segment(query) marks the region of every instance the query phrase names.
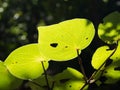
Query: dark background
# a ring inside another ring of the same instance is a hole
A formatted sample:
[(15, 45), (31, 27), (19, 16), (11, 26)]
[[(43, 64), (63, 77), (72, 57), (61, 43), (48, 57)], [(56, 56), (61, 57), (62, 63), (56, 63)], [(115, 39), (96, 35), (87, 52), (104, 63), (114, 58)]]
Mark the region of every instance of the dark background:
[[(57, 23), (64, 20), (76, 18), (86, 18), (90, 20), (94, 23), (97, 32), (97, 27), (99, 23), (101, 23), (103, 18), (110, 13), (114, 11), (120, 11), (120, 1), (118, 0), (1, 0), (0, 3), (0, 60), (4, 61), (9, 54), (15, 49), (23, 45), (30, 43), (37, 43), (38, 36), (37, 27), (37, 26), (42, 25), (48, 25), (52, 24)], [(81, 55), (80, 55), (83, 60), (83, 62), (86, 72), (87, 76), (89, 77), (93, 71), (93, 69), (90, 64), (90, 62), (92, 55), (97, 48), (105, 43), (100, 40), (97, 36), (97, 34), (96, 34), (94, 39), (90, 46), (84, 50), (83, 51)], [(75, 60), (70, 60), (72, 61), (64, 62), (56, 62), (50, 61), (50, 66), (48, 72), (50, 74), (54, 74), (61, 71), (62, 70), (68, 66), (74, 67), (75, 68), (79, 70), (79, 66), (77, 61)], [(114, 86), (115, 85), (106, 86), (104, 90), (110, 89), (107, 90), (114, 90), (113, 89), (119, 90), (118, 87), (120, 87), (119, 83)], [(94, 86), (96, 85), (92, 85), (92, 90), (97, 87)], [(55, 70), (54, 66), (58, 66)], [(59, 68), (59, 67), (63, 67), (64, 68)], [(102, 90), (104, 89), (99, 89)]]

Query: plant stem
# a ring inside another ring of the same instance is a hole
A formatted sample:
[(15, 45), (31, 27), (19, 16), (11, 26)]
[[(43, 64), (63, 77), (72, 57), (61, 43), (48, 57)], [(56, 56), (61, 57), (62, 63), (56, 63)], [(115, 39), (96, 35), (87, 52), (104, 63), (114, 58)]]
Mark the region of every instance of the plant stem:
[[(95, 71), (88, 80), (82, 87), (80, 90), (83, 90), (86, 85), (91, 84), (91, 82), (91, 81), (99, 71), (105, 64), (107, 61), (108, 60), (109, 60), (112, 55), (116, 52), (118, 45), (118, 41), (119, 41), (118, 39), (117, 44), (115, 49), (110, 55), (103, 63), (98, 69), (98, 70)], [(97, 80), (94, 80), (94, 82), (92, 82), (93, 83)]]
[[(98, 70), (95, 71), (89, 79), (88, 81), (89, 83), (91, 79), (92, 80), (94, 77), (105, 64), (107, 61), (108, 60), (109, 60), (112, 55), (116, 52), (117, 48), (117, 46), (115, 49), (110, 55), (103, 63), (98, 69)], [(117, 45), (118, 47), (118, 42)]]
[(79, 49), (77, 49), (78, 61), (79, 62), (81, 71), (84, 76), (85, 81), (87, 82), (88, 79), (85, 73), (84, 66), (83, 68), (82, 60), (79, 55)]
[(44, 72), (46, 81), (47, 87), (48, 85), (48, 90), (51, 90), (49, 84), (47, 75), (44, 65), (43, 61), (41, 61)]

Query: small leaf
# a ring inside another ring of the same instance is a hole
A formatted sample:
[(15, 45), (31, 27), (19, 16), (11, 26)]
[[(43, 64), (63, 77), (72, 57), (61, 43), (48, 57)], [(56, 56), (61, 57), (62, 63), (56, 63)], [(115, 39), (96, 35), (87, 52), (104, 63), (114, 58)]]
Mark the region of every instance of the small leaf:
[(45, 55), (53, 60), (60, 61), (66, 61), (74, 58), (77, 57), (77, 50), (79, 50), (79, 54), (81, 53), (81, 49), (82, 50), (88, 46), (91, 42), (94, 36), (95, 32), (93, 24), (89, 20), (85, 19), (71, 19), (73, 20), (68, 20), (60, 23), (48, 26), (42, 26), (38, 27), (39, 36), (38, 41), (40, 48), (40, 49), (44, 55)]
[(101, 46), (103, 47), (99, 47), (95, 52), (92, 58), (92, 62), (91, 60), (92, 66), (96, 69), (98, 69), (107, 59), (113, 52), (115, 50), (109, 50), (109, 47), (107, 46)]
[(98, 28), (98, 34), (102, 40), (106, 42), (111, 44), (116, 42), (116, 41), (120, 39), (120, 13), (116, 11), (117, 12), (114, 12), (110, 14), (103, 19), (103, 24), (101, 23)]
[(17, 77), (21, 79), (34, 79), (38, 77), (44, 72), (41, 62), (43, 62), (46, 70), (48, 67), (48, 59), (46, 58), (41, 54), (39, 49), (38, 48), (38, 44), (28, 44), (30, 45), (26, 45), (19, 48), (15, 50), (9, 55), (5, 61), (5, 64), (10, 72), (12, 74)]
[[(0, 90), (12, 90), (17, 88), (22, 84), (22, 80), (19, 79), (15, 77), (10, 74), (2, 61), (0, 61)], [(16, 84), (16, 82), (17, 82), (17, 83)]]

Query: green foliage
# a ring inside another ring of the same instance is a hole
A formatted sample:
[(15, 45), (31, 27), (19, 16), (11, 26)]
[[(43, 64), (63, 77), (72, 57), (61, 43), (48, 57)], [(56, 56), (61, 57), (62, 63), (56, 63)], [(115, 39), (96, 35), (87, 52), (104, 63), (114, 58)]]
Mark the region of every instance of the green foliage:
[(94, 27), (91, 21), (90, 21), (86, 19), (71, 19), (73, 20), (68, 20), (60, 23), (48, 26), (42, 26), (38, 27), (39, 36), (38, 41), (40, 48), (41, 52), (47, 56), (45, 57), (48, 57), (54, 60), (59, 61), (64, 61), (62, 60), (66, 61), (74, 58), (77, 57), (77, 50), (79, 50), (79, 55), (81, 52), (81, 50), (85, 49), (91, 42), (94, 36), (95, 32)]
[[(67, 90), (79, 90), (85, 83), (84, 76), (78, 71), (72, 68), (68, 67), (67, 69), (60, 73), (54, 76), (48, 76), (48, 78), (51, 88), (54, 88), (52, 89), (54, 90), (64, 90), (62, 89)], [(43, 74), (42, 76), (37, 79), (36, 79), (31, 82), (29, 82), (28, 84), (31, 88), (33, 90), (38, 90), (38, 89), (42, 90), (46, 90), (47, 87), (45, 77)], [(33, 84), (36, 83), (40, 85), (41, 86), (37, 86), (36, 84)], [(84, 90), (88, 88), (88, 86), (86, 86), (86, 88)], [(54, 86), (52, 87), (52, 86), (54, 82)], [(34, 82), (35, 83), (31, 83), (33, 82)]]
[(95, 52), (92, 58), (92, 59), (91, 63), (94, 68), (97, 69), (104, 63), (113, 52), (115, 50), (110, 50), (108, 46), (101, 46), (103, 47), (99, 47)]
[(117, 42), (118, 39), (120, 39), (120, 20), (119, 16), (120, 18), (120, 13), (118, 12), (114, 12), (110, 14), (103, 19), (103, 23), (100, 24), (98, 28), (98, 34), (102, 40), (103, 40), (108, 43), (113, 43)]
[(10, 72), (12, 74), (17, 77), (21, 79), (34, 79), (40, 76), (44, 71), (42, 65), (41, 61), (42, 62), (43, 62), (46, 70), (48, 67), (48, 59), (45, 58), (40, 52), (38, 48), (38, 44), (28, 44), (30, 45), (26, 45), (19, 48), (15, 50), (9, 55), (5, 61), (5, 64), (7, 68)]
[[(11, 75), (8, 71), (6, 67), (2, 61), (0, 61), (0, 90), (12, 90), (17, 88), (22, 84), (22, 80), (19, 79)], [(17, 82), (17, 83), (16, 84), (16, 82)]]
[[(68, 20), (61, 22), (60, 23), (47, 26), (42, 26), (38, 27), (38, 32), (39, 34), (38, 39), (38, 43), (31, 44), (25, 45), (16, 49), (12, 52), (10, 54), (6, 59), (4, 62), (0, 62), (0, 89), (6, 90), (11, 89), (15, 89), (21, 84), (22, 80), (28, 80), (27, 86), (28, 86), (33, 90), (88, 90), (88, 88), (91, 84), (92, 83), (99, 83), (97, 82), (108, 84), (115, 83), (120, 80), (120, 42), (119, 31), (120, 29), (118, 25), (119, 25), (119, 19), (114, 18), (120, 15), (119, 13), (115, 12), (111, 14), (104, 18), (104, 23), (99, 25), (98, 30), (98, 34), (102, 40), (103, 40), (108, 43), (109, 46), (102, 46), (98, 48), (97, 49), (93, 54), (91, 63), (93, 67), (95, 70), (91, 76), (89, 77), (86, 76), (86, 73), (82, 64), (82, 58), (78, 55), (80, 55), (82, 50), (89, 46), (93, 39), (95, 34), (95, 31), (93, 23), (87, 19), (75, 18), (77, 19)], [(76, 69), (72, 68), (69, 67), (62, 72), (52, 76), (48, 75), (46, 71), (49, 65), (48, 61), (52, 60), (55, 61), (67, 61), (77, 57), (78, 61), (80, 65), (81, 72), (77, 71)], [(117, 45), (113, 47), (115, 49), (111, 49), (111, 48), (109, 44), (113, 44), (114, 43)], [(16, 29), (16, 32), (10, 32), (14, 34), (19, 34), (19, 29)], [(19, 81), (19, 83), (14, 85), (16, 86), (14, 88), (11, 84), (15, 84), (15, 81)], [(100, 79), (104, 76), (106, 80), (105, 80), (101, 82)], [(108, 35), (108, 30), (112, 31), (112, 35), (111, 32)], [(4, 81), (3, 79), (4, 75), (6, 77)], [(4, 86), (8, 84), (8, 87)], [(35, 5), (38, 4), (34, 2)], [(105, 31), (104, 33), (102, 32)]]
[(104, 76), (108, 79), (104, 82), (107, 83), (115, 83), (120, 80), (120, 42), (119, 40), (118, 45), (116, 52), (109, 58), (113, 61), (112, 62), (109, 66), (107, 66), (103, 74), (103, 76)]

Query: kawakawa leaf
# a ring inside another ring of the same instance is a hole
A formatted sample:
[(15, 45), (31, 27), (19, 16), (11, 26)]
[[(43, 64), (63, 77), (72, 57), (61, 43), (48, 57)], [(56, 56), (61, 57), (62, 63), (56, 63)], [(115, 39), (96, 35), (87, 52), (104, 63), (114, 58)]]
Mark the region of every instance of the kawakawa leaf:
[(81, 49), (82, 50), (88, 46), (91, 42), (94, 36), (95, 32), (93, 24), (89, 20), (85, 19), (73, 19), (71, 20), (64, 21), (62, 22), (57, 24), (46, 26), (42, 26), (38, 27), (39, 36), (38, 41), (40, 48), (40, 49), (44, 55), (45, 55), (53, 60), (62, 61), (69, 60), (74, 58), (77, 57), (77, 50), (79, 50), (79, 54), (81, 53)]
[[(68, 67), (68, 68), (61, 73), (60, 73), (53, 77), (55, 81), (53, 90), (80, 90), (85, 83), (84, 76), (78, 71), (72, 68)], [(87, 84), (87, 86), (82, 90), (87, 90), (88, 86)]]
[[(22, 84), (22, 80), (19, 79), (15, 77), (9, 73), (6, 67), (2, 61), (0, 61), (0, 90), (13, 90), (17, 88)], [(16, 82), (17, 82), (17, 83), (16, 84)]]
[(106, 78), (105, 84), (106, 83), (114, 83), (120, 80), (120, 42), (119, 40), (118, 46), (116, 51), (111, 58), (112, 62), (109, 66), (107, 66), (103, 74), (103, 76), (107, 77)]
[(92, 62), (91, 60), (92, 66), (95, 68), (93, 69), (98, 69), (107, 59), (113, 52), (115, 50), (110, 50), (108, 46), (101, 46), (103, 47), (99, 47), (95, 52), (92, 58)]
[(44, 72), (41, 62), (43, 62), (46, 70), (48, 67), (48, 59), (43, 56), (38, 48), (38, 44), (28, 44), (30, 45), (26, 45), (19, 48), (15, 50), (9, 55), (5, 61), (5, 64), (7, 68), (10, 72), (12, 74), (17, 77), (21, 79), (33, 79), (37, 78)]
[(108, 15), (103, 19), (103, 23), (100, 24), (98, 28), (98, 34), (100, 38), (104, 41), (108, 43), (115, 43), (119, 38), (120, 40), (120, 13), (116, 11), (117, 12), (114, 12)]
[[(78, 71), (72, 68), (69, 67), (61, 73), (57, 74), (54, 76), (48, 76), (48, 79), (51, 89), (54, 82), (53, 90), (80, 90), (80, 89), (85, 83), (84, 76)], [(40, 85), (42, 87), (39, 87), (35, 85), (30, 82), (29, 85), (33, 90), (36, 88), (38, 88), (36, 89), (40, 88), (40, 90), (48, 90), (44, 88), (47, 88), (46, 81), (44, 75), (42, 75), (42, 76), (32, 81)], [(86, 86), (84, 90), (88, 88), (88, 86)]]

